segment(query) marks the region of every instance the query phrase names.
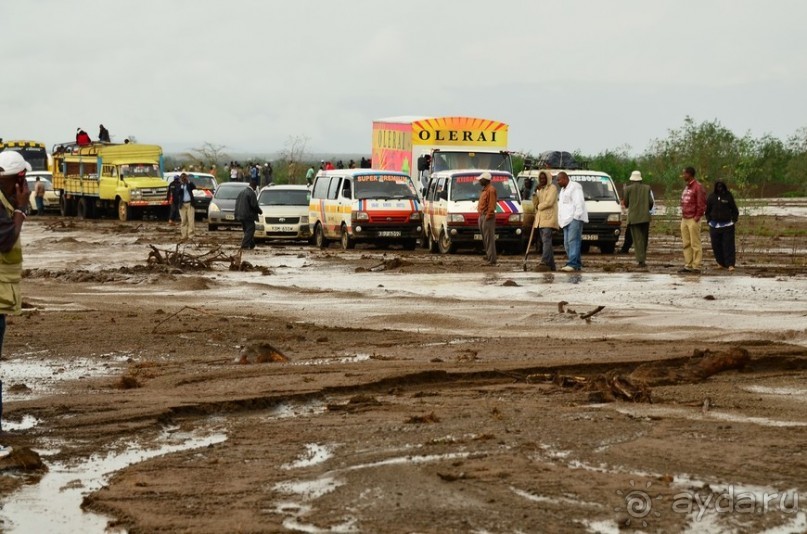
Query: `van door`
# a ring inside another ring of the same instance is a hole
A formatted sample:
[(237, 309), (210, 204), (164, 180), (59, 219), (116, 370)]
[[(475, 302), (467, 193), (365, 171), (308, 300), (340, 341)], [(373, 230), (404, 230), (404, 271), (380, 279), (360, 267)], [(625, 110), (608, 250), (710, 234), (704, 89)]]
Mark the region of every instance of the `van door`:
[(351, 218), (353, 209), (353, 196), (352, 179), (348, 177), (343, 178), (341, 186), (339, 187), (338, 208), (338, 212), (339, 220), (337, 228), (341, 234), (341, 225), (344, 224), (352, 236)]
[(433, 211), (434, 215), (433, 222), (434, 226), (433, 233), (434, 239), (438, 240), (442, 230), (447, 231), (446, 220), (448, 209), (449, 187), (451, 180), (447, 177), (441, 177), (437, 181), (434, 193)]
[(328, 190), (328, 195), (325, 204), (325, 234), (331, 238), (336, 238), (340, 237), (340, 228), (341, 224), (338, 200), (342, 178), (335, 175), (331, 180)]
[(311, 197), (309, 205), (309, 222), (312, 236), (317, 223), (321, 224), (325, 232), (326, 220), (325, 216), (326, 210), (325, 205), (331, 178), (326, 176), (318, 176), (313, 184)]

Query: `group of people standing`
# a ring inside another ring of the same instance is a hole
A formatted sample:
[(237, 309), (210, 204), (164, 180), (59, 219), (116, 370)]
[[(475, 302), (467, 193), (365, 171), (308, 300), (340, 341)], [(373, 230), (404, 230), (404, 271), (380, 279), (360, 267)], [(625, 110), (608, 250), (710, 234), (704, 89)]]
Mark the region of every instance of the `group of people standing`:
[(271, 163), (267, 161), (262, 165), (256, 162), (249, 162), (246, 166), (242, 166), (238, 161), (230, 161), (225, 168), (229, 173), (230, 181), (235, 182), (246, 182), (255, 183), (260, 187), (274, 183), (274, 170)]
[[(680, 230), (683, 244), (684, 267), (679, 271), (683, 273), (701, 273), (703, 257), (701, 238), (701, 221), (705, 218), (709, 227), (710, 239), (715, 259), (719, 267), (732, 272), (735, 268), (736, 257), (735, 246), (735, 225), (739, 216), (738, 206), (724, 181), (715, 182), (714, 190), (707, 198), (704, 188), (696, 179), (696, 169), (686, 166), (681, 175), (685, 183), (680, 202), (681, 212)], [(532, 200), (535, 211), (534, 228), (538, 230), (543, 250), (538, 270), (555, 271), (556, 267), (552, 246), (553, 230), (562, 229), (567, 262), (562, 271), (578, 271), (582, 269), (581, 254), (583, 224), (589, 221), (582, 188), (578, 183), (571, 181), (565, 171), (557, 174), (557, 187), (551, 182), (549, 171), (542, 171), (538, 178), (538, 185)], [(647, 269), (646, 264), (650, 224), (655, 202), (653, 193), (649, 185), (643, 183), (641, 171), (632, 171), (628, 184), (624, 189), (621, 204), (626, 213), (627, 227), (622, 253), (627, 253), (632, 244), (639, 269)]]
[(551, 182), (549, 171), (540, 171), (538, 178), (538, 184), (532, 200), (535, 214), (534, 228), (538, 230), (542, 246), (542, 256), (538, 267), (538, 271), (557, 271), (552, 244), (553, 231), (562, 229), (564, 247), (567, 257), (567, 263), (560, 269), (565, 272), (573, 272), (582, 270), (582, 239), (583, 225), (589, 220), (581, 184), (570, 180), (568, 174), (562, 171), (557, 176), (557, 186)]

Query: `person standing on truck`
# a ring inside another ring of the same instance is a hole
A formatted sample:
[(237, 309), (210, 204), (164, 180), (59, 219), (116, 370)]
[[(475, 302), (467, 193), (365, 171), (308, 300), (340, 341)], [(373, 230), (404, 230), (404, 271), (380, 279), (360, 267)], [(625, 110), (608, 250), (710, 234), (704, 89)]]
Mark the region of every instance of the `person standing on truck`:
[(585, 204), (585, 198), (582, 187), (579, 183), (571, 181), (566, 173), (562, 171), (557, 176), (558, 184), (561, 188), (558, 200), (558, 224), (563, 229), (564, 245), (567, 256), (567, 263), (561, 270), (565, 272), (582, 271), (581, 253), (583, 224), (588, 222), (588, 216)]
[(489, 266), (495, 266), (497, 262), (495, 230), (495, 213), (498, 200), (496, 191), (491, 182), (491, 174), (488, 172), (484, 172), (476, 177), (482, 187), (482, 191), (480, 195), (477, 208), (479, 216), (478, 224), (482, 238), (483, 246), (485, 254), (485, 261), (482, 265)]
[(549, 180), (548, 173), (542, 171), (538, 178), (538, 186), (532, 199), (535, 212), (534, 228), (538, 229), (542, 245), (542, 256), (539, 270), (556, 271), (552, 242), (553, 231), (559, 228), (558, 219), (558, 194), (557, 187)]
[(99, 132), (98, 137), (99, 141), (104, 142), (111, 142), (110, 140), (110, 136), (109, 131), (105, 128), (103, 124), (99, 124)]
[(652, 192), (649, 185), (643, 184), (640, 171), (633, 171), (629, 179), (630, 183), (623, 191), (622, 205), (627, 211), (627, 227), (632, 236), (636, 260), (640, 268), (646, 267), (646, 257), (651, 215), (654, 202)]
[(76, 144), (79, 146), (86, 146), (91, 144), (91, 139), (89, 135), (82, 129), (78, 127), (76, 135)]
[(709, 228), (711, 244), (715, 259), (720, 268), (724, 268), (734, 272), (735, 264), (735, 225), (739, 216), (739, 211), (732, 194), (723, 181), (717, 180), (715, 184), (713, 193), (707, 198), (705, 216)]
[(181, 222), (180, 226), (182, 242), (193, 238), (195, 233), (195, 212), (193, 202), (193, 192), (195, 188), (195, 184), (190, 181), (186, 173), (180, 174), (180, 190), (179, 195), (180, 201), (179, 210)]
[(682, 218), (680, 227), (683, 245), (683, 251), (685, 266), (678, 272), (689, 273), (697, 273), (701, 272), (702, 258), (701, 229), (701, 220), (705, 213), (706, 207), (706, 197), (704, 188), (696, 179), (696, 170), (692, 167), (686, 167), (682, 173), (682, 177), (686, 183), (681, 196), (681, 208)]
[(263, 214), (258, 204), (256, 193), (257, 186), (257, 182), (251, 182), (249, 186), (245, 188), (237, 195), (234, 212), (235, 219), (241, 222), (244, 234), (241, 246), (241, 250), (254, 249), (256, 245), (254, 240), (255, 228), (255, 222), (259, 220), (259, 214)]

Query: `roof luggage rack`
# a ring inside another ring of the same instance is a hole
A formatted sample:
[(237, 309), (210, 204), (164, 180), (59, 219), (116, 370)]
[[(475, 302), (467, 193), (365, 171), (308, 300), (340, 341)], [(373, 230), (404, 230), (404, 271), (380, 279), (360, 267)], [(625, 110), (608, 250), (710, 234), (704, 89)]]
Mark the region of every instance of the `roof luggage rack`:
[(550, 169), (558, 169), (575, 170), (585, 168), (582, 164), (578, 162), (570, 152), (564, 151), (545, 151), (535, 158), (526, 158), (524, 162), (524, 169), (527, 170), (552, 168)]

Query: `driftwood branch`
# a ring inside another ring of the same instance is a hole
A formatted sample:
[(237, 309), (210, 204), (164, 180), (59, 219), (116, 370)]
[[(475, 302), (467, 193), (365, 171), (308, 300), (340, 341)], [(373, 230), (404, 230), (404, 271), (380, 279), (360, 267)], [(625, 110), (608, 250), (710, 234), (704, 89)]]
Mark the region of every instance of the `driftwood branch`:
[(202, 309), (189, 306), (184, 306), (176, 312), (168, 316), (161, 321), (152, 329), (151, 334), (156, 333), (157, 329), (163, 324), (175, 317), (185, 310), (193, 310), (199, 313), (207, 315), (213, 315)]

